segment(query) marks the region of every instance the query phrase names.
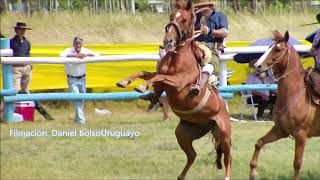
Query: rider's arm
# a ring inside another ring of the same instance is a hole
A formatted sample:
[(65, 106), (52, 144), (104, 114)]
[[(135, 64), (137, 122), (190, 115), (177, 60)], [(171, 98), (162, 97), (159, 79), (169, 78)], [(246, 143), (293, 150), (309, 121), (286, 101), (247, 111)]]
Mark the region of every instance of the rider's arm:
[(223, 13), (219, 12), (219, 16), (218, 17), (219, 20), (219, 24), (218, 28), (220, 29), (212, 29), (211, 34), (214, 37), (221, 38), (225, 38), (227, 37), (229, 33), (228, 28), (228, 23), (227, 18)]

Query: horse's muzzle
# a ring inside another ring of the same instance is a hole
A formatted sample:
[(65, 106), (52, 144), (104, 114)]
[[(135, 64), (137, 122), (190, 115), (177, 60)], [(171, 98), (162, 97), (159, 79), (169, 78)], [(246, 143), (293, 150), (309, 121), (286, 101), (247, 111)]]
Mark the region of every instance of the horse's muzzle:
[(163, 44), (164, 42), (164, 47), (167, 53), (168, 52), (174, 52), (176, 47), (176, 43), (173, 39), (169, 38), (170, 39), (164, 39)]

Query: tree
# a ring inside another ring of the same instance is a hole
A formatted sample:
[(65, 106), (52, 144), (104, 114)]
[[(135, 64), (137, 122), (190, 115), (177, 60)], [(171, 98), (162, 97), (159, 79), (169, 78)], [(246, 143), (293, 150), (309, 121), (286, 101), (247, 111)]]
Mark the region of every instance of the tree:
[(251, 0), (251, 8), (252, 14), (255, 14), (253, 15), (257, 14), (257, 0)]

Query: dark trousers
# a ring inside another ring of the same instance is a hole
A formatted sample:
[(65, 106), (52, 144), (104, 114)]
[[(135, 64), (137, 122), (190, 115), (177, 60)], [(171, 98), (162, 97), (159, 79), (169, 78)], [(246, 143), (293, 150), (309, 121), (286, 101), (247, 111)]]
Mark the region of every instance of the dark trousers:
[[(269, 99), (270, 100), (263, 100), (261, 96), (253, 96), (253, 100), (254, 104), (257, 104), (258, 106), (258, 110), (257, 115), (258, 119), (259, 117), (263, 117), (263, 114), (266, 108), (270, 107), (270, 113), (271, 115), (273, 110), (273, 106), (275, 103), (276, 99), (276, 95), (274, 94), (270, 94)], [(248, 105), (249, 104), (251, 104), (251, 102), (249, 98), (247, 100)]]

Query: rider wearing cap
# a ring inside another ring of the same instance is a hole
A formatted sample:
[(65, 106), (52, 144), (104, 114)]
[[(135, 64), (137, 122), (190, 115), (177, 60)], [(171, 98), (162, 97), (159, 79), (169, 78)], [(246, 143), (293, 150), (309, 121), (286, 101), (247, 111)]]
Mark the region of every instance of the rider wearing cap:
[(195, 30), (202, 34), (195, 39), (198, 43), (200, 48), (204, 50), (207, 57), (203, 60), (201, 64), (202, 68), (200, 78), (198, 82), (191, 87), (190, 91), (190, 95), (194, 96), (198, 95), (203, 86), (207, 84), (209, 79), (213, 72), (213, 71), (217, 69), (219, 63), (219, 59), (220, 55), (224, 48), (223, 41), (229, 34), (227, 17), (221, 12), (215, 11), (216, 7), (215, 3), (208, 0), (199, 0), (197, 4), (195, 4), (195, 13), (197, 18), (195, 25)]

